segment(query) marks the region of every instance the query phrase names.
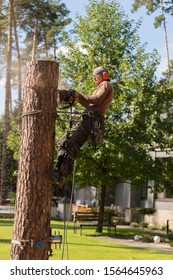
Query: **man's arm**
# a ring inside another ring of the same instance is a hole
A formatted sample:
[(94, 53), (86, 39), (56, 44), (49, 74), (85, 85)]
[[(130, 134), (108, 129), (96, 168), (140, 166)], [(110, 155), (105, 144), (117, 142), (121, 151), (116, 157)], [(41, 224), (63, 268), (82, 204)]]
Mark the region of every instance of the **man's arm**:
[(99, 86), (93, 94), (94, 95), (89, 96), (85, 94), (81, 93), (78, 94), (79, 98), (79, 103), (85, 107), (87, 108), (89, 105), (94, 104), (92, 105), (97, 105), (101, 104), (106, 97), (110, 90), (110, 86), (112, 85), (107, 82), (104, 82), (99, 85)]

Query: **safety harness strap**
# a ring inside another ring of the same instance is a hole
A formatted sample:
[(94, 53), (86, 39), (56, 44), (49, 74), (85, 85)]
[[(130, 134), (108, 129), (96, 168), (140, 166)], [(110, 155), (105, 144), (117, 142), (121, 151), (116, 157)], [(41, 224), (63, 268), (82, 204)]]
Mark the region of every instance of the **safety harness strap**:
[(17, 245), (23, 247), (29, 246), (30, 247), (34, 247), (41, 248), (45, 247), (46, 243), (51, 242), (51, 238), (48, 238), (48, 239), (40, 241), (33, 241), (32, 239), (30, 240), (20, 240), (22, 241), (16, 240), (12, 240), (11, 243), (15, 245)]

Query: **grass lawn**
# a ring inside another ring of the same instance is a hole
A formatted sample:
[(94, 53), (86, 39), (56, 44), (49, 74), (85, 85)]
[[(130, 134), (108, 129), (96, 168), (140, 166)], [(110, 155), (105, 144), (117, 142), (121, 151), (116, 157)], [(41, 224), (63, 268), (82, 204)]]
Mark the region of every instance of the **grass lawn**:
[[(65, 242), (61, 245), (60, 249), (58, 244), (56, 249), (52, 244), (53, 255), (49, 260), (62, 260), (60, 259), (68, 260), (66, 259), (73, 260), (173, 260), (173, 254), (169, 254), (165, 252), (156, 251), (144, 248), (140, 248), (118, 244), (101, 240), (92, 237), (100, 234), (95, 233), (95, 228), (88, 229), (84, 229), (82, 236), (73, 233), (73, 223), (71, 222), (69, 223), (67, 232), (64, 231), (64, 223), (59, 221), (51, 221), (52, 229), (52, 233), (60, 231), (63, 236), (63, 241), (67, 240), (67, 243)], [(0, 219), (0, 260), (9, 260), (12, 234), (13, 220), (11, 219)], [(117, 235), (126, 238), (130, 235), (133, 236), (136, 234), (142, 233), (138, 230), (131, 230), (119, 228), (117, 226)], [(102, 235), (106, 235), (106, 231), (104, 230)]]

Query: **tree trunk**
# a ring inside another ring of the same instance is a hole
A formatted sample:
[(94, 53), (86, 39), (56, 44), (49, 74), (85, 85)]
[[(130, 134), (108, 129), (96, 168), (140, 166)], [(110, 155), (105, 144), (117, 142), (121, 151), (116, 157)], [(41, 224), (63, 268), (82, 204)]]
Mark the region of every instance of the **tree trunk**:
[(7, 54), (7, 58), (6, 79), (6, 84), (5, 105), (4, 121), (3, 136), (2, 152), (1, 171), (1, 175), (0, 196), (0, 202), (1, 204), (5, 204), (8, 193), (7, 186), (7, 173), (8, 159), (7, 138), (10, 127), (10, 118), (9, 114), (11, 97), (11, 69), (12, 49), (12, 20), (13, 10), (14, 0), (10, 0), (9, 3), (9, 7), (8, 28), (8, 39)]
[(46, 60), (48, 58), (48, 54), (47, 41), (47, 35), (46, 37), (47, 33), (46, 35), (46, 30), (44, 26), (44, 44), (45, 54)]
[(56, 42), (55, 35), (54, 33), (53, 40), (53, 47), (54, 51), (53, 49), (54, 54), (54, 58), (56, 61), (57, 58), (56, 53), (57, 49)]
[(37, 40), (38, 26), (38, 21), (39, 20), (35, 19), (35, 23), (34, 32), (33, 39), (32, 54), (32, 60), (35, 60), (36, 59), (37, 47)]
[(17, 30), (16, 21), (14, 10), (13, 8), (13, 21), (14, 31), (16, 47), (17, 60), (18, 66), (17, 64), (18, 70), (18, 115), (19, 121), (21, 116), (22, 110), (22, 82), (21, 65), (21, 58), (19, 45), (18, 38)]
[[(25, 90), (23, 110), (22, 121), (22, 133), (19, 160), (16, 201), (14, 225), (11, 250), (11, 260), (47, 260), (50, 248), (50, 244), (49, 240), (50, 234), (50, 224), (51, 202), (52, 191), (51, 184), (47, 174), (50, 169), (52, 169), (54, 153), (55, 125), (55, 114), (57, 102), (58, 70), (58, 66), (57, 62), (51, 61), (31, 61), (27, 67), (25, 83)], [(29, 243), (25, 243), (28, 239)]]
[(104, 213), (105, 198), (106, 196), (106, 187), (105, 185), (101, 185), (100, 191), (99, 206), (99, 214), (98, 223), (97, 227), (96, 232), (100, 232), (100, 233), (102, 232), (102, 228)]
[(167, 35), (167, 31), (165, 18), (165, 14), (163, 4), (163, 0), (160, 0), (160, 4), (162, 12), (163, 25), (164, 29), (164, 33), (166, 48), (167, 65), (168, 69), (168, 80), (170, 80), (170, 66), (169, 53), (168, 40)]

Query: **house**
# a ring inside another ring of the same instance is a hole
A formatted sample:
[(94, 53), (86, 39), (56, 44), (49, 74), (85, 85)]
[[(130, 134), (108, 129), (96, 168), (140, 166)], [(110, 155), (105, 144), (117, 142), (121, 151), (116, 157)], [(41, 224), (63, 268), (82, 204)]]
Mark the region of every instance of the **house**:
[[(173, 194), (166, 193), (165, 191), (161, 193), (154, 193), (154, 181), (149, 180), (144, 187), (142, 186), (136, 189), (132, 188), (130, 181), (125, 181), (117, 183), (115, 186), (114, 192), (112, 193), (113, 201), (108, 199), (107, 205), (113, 204), (121, 208), (126, 222), (131, 222), (136, 220), (136, 217), (134, 213), (133, 208), (153, 208), (157, 211), (153, 215), (149, 216), (145, 216), (145, 222), (153, 225), (159, 228), (165, 228), (169, 225), (169, 229), (173, 230)], [(93, 202), (97, 204), (96, 191), (95, 187), (87, 187), (81, 190), (77, 184), (74, 191), (74, 200), (78, 204), (86, 204), (93, 205)], [(150, 152), (151, 158), (160, 157), (164, 158), (169, 157), (173, 157), (173, 152), (165, 152), (157, 150), (158, 151)]]
[[(124, 209), (124, 213), (126, 222), (135, 221), (132, 219), (135, 219), (133, 209), (137, 207), (142, 208), (153, 208), (157, 211), (153, 215), (149, 216), (145, 216), (145, 222), (149, 223), (161, 228), (169, 226), (169, 229), (173, 229), (173, 194), (166, 193), (165, 191), (161, 193), (154, 193), (154, 181), (149, 180), (146, 185), (147, 186), (142, 186), (137, 189), (132, 189), (130, 181), (120, 182), (115, 187), (115, 200), (114, 204), (120, 206)], [(153, 152), (149, 152), (152, 158), (160, 157), (162, 158), (173, 157), (173, 152), (171, 151), (167, 152), (158, 150)]]
[(133, 209), (137, 207), (142, 208), (153, 208), (157, 211), (153, 215), (149, 216), (145, 216), (145, 222), (152, 224), (160, 228), (166, 227), (168, 223), (170, 229), (173, 229), (173, 198), (164, 192), (162, 193), (156, 194), (152, 191), (151, 187), (151, 183), (155, 183), (150, 181), (148, 184), (150, 187), (146, 186), (147, 187), (140, 187), (136, 189), (131, 188), (131, 184), (127, 181), (128, 182), (122, 182), (118, 183), (115, 187), (115, 205), (119, 205), (124, 211), (125, 221), (128, 222), (136, 221), (136, 218)]

